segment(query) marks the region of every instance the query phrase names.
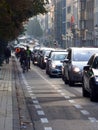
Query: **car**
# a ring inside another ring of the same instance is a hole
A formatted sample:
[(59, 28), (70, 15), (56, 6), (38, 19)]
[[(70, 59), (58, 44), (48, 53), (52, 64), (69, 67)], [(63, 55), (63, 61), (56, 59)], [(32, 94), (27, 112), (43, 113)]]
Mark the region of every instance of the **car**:
[(83, 71), (83, 77), (82, 82), (83, 80), (82, 91), (83, 97), (89, 97), (90, 95), (90, 100), (93, 101), (94, 101), (98, 100), (98, 53), (94, 54), (93, 54), (89, 60), (86, 66), (84, 66)]
[(50, 51), (55, 50), (54, 48), (47, 48), (45, 49), (44, 49), (42, 54), (40, 58), (41, 59), (40, 62), (40, 66), (43, 70), (44, 69), (46, 68), (47, 57), (49, 56)]
[(87, 63), (91, 55), (95, 53), (96, 52), (98, 52), (98, 48), (88, 47), (71, 47), (67, 49), (68, 54), (67, 57), (63, 62), (63, 71), (62, 69), (63, 73), (62, 71), (63, 76), (62, 76), (65, 83), (66, 84), (70, 83), (69, 84), (69, 86), (72, 86), (76, 83), (82, 83), (82, 77), (83, 73), (82, 75), (83, 69), (83, 65), (84, 67)]
[(49, 55), (48, 60), (46, 66), (46, 70), (47, 68), (46, 72), (50, 77), (57, 76), (61, 76), (62, 74), (62, 62), (60, 61), (64, 60), (65, 56), (66, 58), (67, 52), (65, 51), (54, 51), (50, 52), (50, 57)]
[(45, 59), (47, 60), (46, 63), (46, 74), (49, 74), (49, 67), (51, 60), (52, 57), (55, 52), (59, 52), (57, 53), (62, 52), (66, 52), (66, 50), (51, 50), (48, 57)]

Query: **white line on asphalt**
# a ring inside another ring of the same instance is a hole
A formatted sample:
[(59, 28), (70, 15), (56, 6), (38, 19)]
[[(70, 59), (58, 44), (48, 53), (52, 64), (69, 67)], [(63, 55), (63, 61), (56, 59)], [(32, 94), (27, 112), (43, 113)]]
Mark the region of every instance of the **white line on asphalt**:
[(37, 71), (36, 72), (37, 74), (49, 84), (52, 86), (51, 82), (50, 82), (44, 77)]
[(69, 100), (70, 103), (75, 103), (75, 101), (73, 100)]
[(28, 91), (33, 90), (31, 88), (27, 88)]
[(82, 114), (87, 115), (91, 114), (87, 111), (85, 110), (84, 110), (80, 110)]
[(32, 90), (27, 91), (30, 93), (32, 93)]
[(38, 104), (39, 103), (38, 100), (33, 100), (34, 105), (35, 104)]
[(26, 86), (27, 88), (31, 88), (31, 86), (27, 85)]
[(33, 96), (30, 98), (35, 99), (36, 99), (36, 96)]
[(41, 109), (41, 106), (39, 105), (34, 105), (36, 109)]
[(41, 110), (36, 112), (39, 114), (37, 115), (45, 115), (45, 113)]
[(62, 96), (66, 95), (64, 94), (66, 93), (61, 93)]
[(87, 118), (91, 121), (89, 122), (93, 122), (92, 123), (97, 121), (95, 117), (89, 117)]
[(64, 95), (65, 99), (70, 99), (70, 96), (65, 96)]
[(57, 92), (62, 92), (62, 90), (57, 90)]
[(74, 106), (79, 109), (83, 108), (81, 105), (77, 104), (75, 105)]
[(52, 127), (45, 127), (44, 130), (52, 130)]
[(32, 93), (32, 90), (30, 93), (30, 96), (34, 96), (35, 94)]
[(41, 118), (41, 122), (44, 123), (48, 123), (48, 119), (46, 118)]

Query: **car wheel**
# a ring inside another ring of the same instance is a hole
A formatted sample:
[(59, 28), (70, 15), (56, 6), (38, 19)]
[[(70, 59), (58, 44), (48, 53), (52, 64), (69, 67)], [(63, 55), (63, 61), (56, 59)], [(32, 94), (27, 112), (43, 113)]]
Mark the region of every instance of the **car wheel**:
[(65, 84), (68, 84), (68, 81), (66, 77), (64, 77), (64, 80)]
[(70, 75), (69, 73), (69, 81), (68, 81), (70, 86), (73, 86), (74, 85), (74, 81), (71, 80)]
[(84, 97), (89, 97), (89, 93), (85, 88), (85, 80), (83, 80), (82, 89), (83, 98)]
[(94, 90), (91, 90), (90, 97), (91, 102), (92, 101), (96, 101), (97, 100), (97, 96), (95, 94)]
[(49, 74), (48, 71), (47, 67), (46, 70), (46, 74)]
[(90, 100), (92, 101), (96, 101), (98, 96), (96, 95), (95, 91), (91, 82), (90, 81), (90, 86), (91, 90), (90, 95)]

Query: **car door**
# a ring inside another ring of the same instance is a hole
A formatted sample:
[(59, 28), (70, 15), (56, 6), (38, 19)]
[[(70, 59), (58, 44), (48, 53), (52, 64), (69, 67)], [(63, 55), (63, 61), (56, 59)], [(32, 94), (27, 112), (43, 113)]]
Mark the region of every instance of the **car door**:
[(92, 66), (94, 58), (94, 56), (91, 56), (91, 57), (88, 62), (87, 65), (89, 65), (89, 69), (84, 71), (84, 75), (85, 85), (86, 89), (90, 90), (89, 85), (89, 80), (92, 75)]
[(69, 73), (68, 75), (69, 71), (71, 62), (71, 57), (72, 53), (71, 55), (72, 52), (70, 48), (68, 51), (67, 60), (64, 64), (64, 70), (66, 79), (69, 80)]

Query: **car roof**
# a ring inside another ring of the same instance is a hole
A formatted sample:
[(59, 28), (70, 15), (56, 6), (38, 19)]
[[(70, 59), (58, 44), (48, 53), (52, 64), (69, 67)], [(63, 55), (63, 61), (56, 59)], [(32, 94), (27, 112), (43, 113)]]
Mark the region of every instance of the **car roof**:
[(79, 50), (77, 49), (82, 50), (98, 50), (98, 48), (94, 47), (70, 47), (66, 49), (69, 50)]

